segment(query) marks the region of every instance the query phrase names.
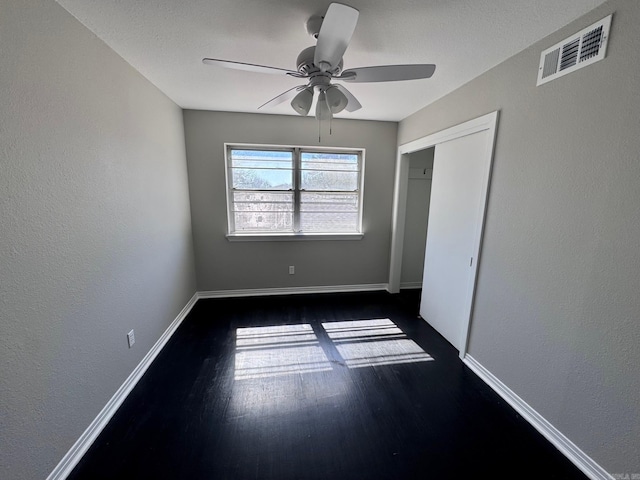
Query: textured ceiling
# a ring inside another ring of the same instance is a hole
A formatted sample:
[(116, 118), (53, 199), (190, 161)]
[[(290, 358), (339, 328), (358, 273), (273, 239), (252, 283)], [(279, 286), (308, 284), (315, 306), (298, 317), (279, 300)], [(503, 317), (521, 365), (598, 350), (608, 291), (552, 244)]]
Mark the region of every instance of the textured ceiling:
[[(304, 82), (292, 78), (223, 69), (201, 64), (203, 56), (266, 65), (295, 70), (297, 53), (316, 42), (305, 32), (305, 23), (309, 16), (324, 13), (331, 1), (323, 0), (58, 0), (58, 2), (182, 108), (226, 111), (257, 112), (258, 106), (287, 89)], [(348, 87), (364, 107), (355, 113), (341, 113), (339, 117), (398, 121), (443, 96), (604, 2), (597, 0), (343, 0), (360, 11), (359, 23), (344, 58), (345, 68), (387, 64), (418, 63), (434, 63), (438, 66), (432, 79), (372, 84), (349, 84)], [(261, 113), (296, 114), (286, 103)], [(532, 65), (531, 78), (534, 83), (538, 65)]]

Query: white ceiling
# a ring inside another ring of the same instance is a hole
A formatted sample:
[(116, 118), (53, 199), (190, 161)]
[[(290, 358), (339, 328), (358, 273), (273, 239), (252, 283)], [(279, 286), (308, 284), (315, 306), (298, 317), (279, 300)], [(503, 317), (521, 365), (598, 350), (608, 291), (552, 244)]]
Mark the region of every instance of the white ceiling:
[[(59, 0), (59, 3), (181, 107), (189, 109), (248, 112), (258, 112), (257, 107), (287, 89), (305, 82), (292, 78), (230, 70), (201, 64), (203, 56), (272, 66), (294, 70), (297, 53), (316, 42), (305, 32), (305, 23), (310, 15), (325, 13), (329, 0)], [(339, 117), (398, 121), (450, 92), (604, 2), (595, 0), (341, 0), (360, 11), (359, 22), (344, 58), (345, 69), (372, 65), (414, 63), (434, 63), (438, 66), (432, 79), (372, 84), (348, 84), (348, 88), (362, 102), (363, 108), (355, 113), (341, 113)], [(261, 113), (296, 114), (286, 103)], [(534, 83), (538, 65), (532, 65), (531, 78)]]

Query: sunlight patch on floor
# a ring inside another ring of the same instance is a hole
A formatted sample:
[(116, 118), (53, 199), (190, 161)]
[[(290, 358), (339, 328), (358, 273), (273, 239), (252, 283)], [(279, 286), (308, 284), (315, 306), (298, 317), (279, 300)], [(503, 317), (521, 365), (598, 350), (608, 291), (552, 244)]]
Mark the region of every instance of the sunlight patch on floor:
[(363, 320), (322, 323), (323, 327), (333, 342), (344, 361), (345, 365), (351, 368), (356, 368), (383, 365), (433, 361), (432, 357), (423, 350), (389, 319)]
[[(328, 371), (334, 368), (311, 325), (307, 324), (295, 324), (273, 326), (237, 328), (236, 333), (236, 346), (234, 379), (239, 380), (255, 379), (286, 375)], [(322, 327), (337, 350), (340, 358), (332, 363), (354, 368), (432, 361), (434, 359), (410, 338), (389, 318), (322, 323)]]
[(310, 325), (305, 324), (258, 327), (237, 328), (236, 333), (235, 379), (240, 380), (262, 378), (284, 375), (315, 372), (331, 370), (331, 365), (319, 343), (318, 339)]

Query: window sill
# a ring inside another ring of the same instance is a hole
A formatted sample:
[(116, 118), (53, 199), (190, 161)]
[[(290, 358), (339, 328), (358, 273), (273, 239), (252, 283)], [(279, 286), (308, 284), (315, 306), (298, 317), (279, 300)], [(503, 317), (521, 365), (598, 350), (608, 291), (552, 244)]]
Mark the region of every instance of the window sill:
[(245, 234), (238, 233), (234, 234), (227, 234), (226, 237), (228, 241), (232, 242), (255, 241), (304, 241), (327, 240), (361, 240), (365, 235), (361, 233), (276, 233), (272, 234), (264, 233), (257, 233)]

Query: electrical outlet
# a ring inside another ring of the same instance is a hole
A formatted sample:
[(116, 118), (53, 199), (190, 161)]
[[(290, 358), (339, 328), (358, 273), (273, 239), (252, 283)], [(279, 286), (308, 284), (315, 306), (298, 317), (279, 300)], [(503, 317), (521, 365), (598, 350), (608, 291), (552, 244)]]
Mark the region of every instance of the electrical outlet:
[(135, 339), (134, 330), (132, 329), (127, 335), (127, 339), (129, 348), (130, 348), (134, 345), (135, 341)]
[(289, 274), (291, 275), (295, 274), (295, 266), (289, 266)]

